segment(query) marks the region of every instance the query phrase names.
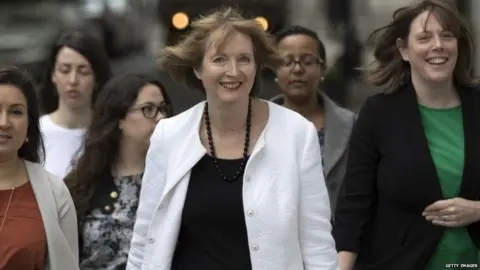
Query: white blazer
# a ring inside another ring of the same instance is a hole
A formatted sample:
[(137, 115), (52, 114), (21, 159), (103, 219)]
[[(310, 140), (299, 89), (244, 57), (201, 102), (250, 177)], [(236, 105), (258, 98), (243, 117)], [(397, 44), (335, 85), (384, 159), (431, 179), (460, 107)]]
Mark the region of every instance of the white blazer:
[[(243, 201), (250, 253), (253, 270), (328, 270), (339, 269), (334, 241), (331, 232), (329, 199), (323, 175), (321, 155), (315, 126), (300, 115), (273, 103), (266, 101), (269, 108), (269, 118), (266, 126), (259, 138), (247, 163), (243, 179)], [(189, 183), (191, 169), (207, 152), (200, 140), (199, 130), (205, 104), (202, 102), (175, 117), (160, 121), (153, 134), (147, 155), (138, 211), (126, 270), (171, 270), (171, 264), (179, 233), (183, 208)]]

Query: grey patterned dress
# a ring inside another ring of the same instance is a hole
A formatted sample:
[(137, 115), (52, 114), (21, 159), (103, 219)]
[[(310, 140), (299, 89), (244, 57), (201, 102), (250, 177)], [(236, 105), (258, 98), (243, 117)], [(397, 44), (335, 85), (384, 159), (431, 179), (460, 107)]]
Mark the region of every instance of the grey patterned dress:
[(138, 203), (142, 177), (141, 173), (140, 175), (129, 176), (114, 178), (114, 182), (118, 189), (118, 198), (114, 205), (114, 210), (109, 214), (104, 214), (98, 208), (94, 210), (86, 216), (83, 228), (82, 239), (83, 243), (80, 261), (80, 269), (85, 270), (116, 270), (125, 269), (131, 240), (133, 234), (133, 230)]
[(322, 127), (321, 129), (318, 129), (317, 132), (319, 140), (320, 147), (321, 149), (322, 159), (323, 157), (324, 147), (325, 135), (325, 131)]

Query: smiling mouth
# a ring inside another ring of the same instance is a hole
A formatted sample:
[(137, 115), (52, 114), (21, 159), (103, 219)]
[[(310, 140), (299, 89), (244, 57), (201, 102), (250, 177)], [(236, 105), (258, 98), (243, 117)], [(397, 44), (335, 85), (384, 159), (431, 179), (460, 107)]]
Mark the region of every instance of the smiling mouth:
[(221, 85), (221, 86), (228, 89), (233, 90), (235, 90), (239, 88), (242, 84), (241, 82), (223, 82), (219, 84)]
[(448, 60), (448, 58), (444, 57), (431, 57), (433, 58), (429, 58), (425, 61), (429, 64), (434, 65), (441, 65), (445, 64)]

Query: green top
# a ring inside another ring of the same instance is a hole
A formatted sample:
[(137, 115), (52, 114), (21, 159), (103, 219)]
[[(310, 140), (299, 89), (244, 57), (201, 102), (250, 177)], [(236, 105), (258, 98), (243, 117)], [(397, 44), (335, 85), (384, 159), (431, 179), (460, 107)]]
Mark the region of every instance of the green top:
[[(462, 111), (460, 106), (448, 109), (436, 109), (430, 108), (420, 105), (420, 110), (422, 118), (425, 134), (428, 141), (430, 152), (437, 172), (438, 178), (444, 196), (447, 200), (458, 196), (462, 179), (464, 164), (464, 135), (463, 128)], [(447, 269), (446, 265), (451, 264), (478, 264), (477, 250), (468, 233), (466, 228), (446, 228), (446, 229), (434, 253), (426, 267), (425, 270), (438, 270)]]

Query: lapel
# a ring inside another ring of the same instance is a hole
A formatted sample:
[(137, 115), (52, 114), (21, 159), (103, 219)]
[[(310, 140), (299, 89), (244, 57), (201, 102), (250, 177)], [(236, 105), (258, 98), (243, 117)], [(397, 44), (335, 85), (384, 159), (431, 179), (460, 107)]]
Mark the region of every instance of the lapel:
[[(426, 186), (422, 190), (431, 190), (430, 194), (425, 194), (430, 201), (442, 200), (444, 197), (439, 181), (435, 165), (429, 149), (428, 141), (425, 134), (415, 90), (411, 82), (407, 87), (398, 93), (399, 101), (398, 106), (396, 110), (404, 112), (402, 118), (405, 122), (400, 124), (410, 131), (411, 129), (409, 141), (411, 145), (411, 149), (417, 149), (416, 154), (418, 161), (424, 163), (426, 178), (417, 184)], [(480, 146), (478, 140), (480, 137), (480, 130), (477, 123), (479, 114), (477, 109), (478, 101), (472, 95), (472, 89), (458, 87), (457, 89), (461, 103), (465, 145), (465, 161), (460, 192), (460, 196), (467, 198), (476, 198), (477, 191), (476, 184), (476, 180), (471, 174), (476, 165), (475, 159), (478, 163)]]
[(414, 151), (416, 159), (415, 162), (419, 162), (419, 167), (425, 168), (422, 174), (427, 179), (422, 179), (418, 183), (420, 190), (428, 190), (429, 194), (424, 194), (426, 200), (432, 202), (443, 199), (443, 194), (439, 182), (436, 170), (430, 151), (427, 138), (425, 134), (417, 98), (415, 89), (410, 82), (405, 88), (391, 95), (397, 95), (398, 101), (397, 106), (394, 110), (401, 113), (399, 125), (402, 125), (404, 130), (410, 130), (411, 132), (402, 133), (406, 136), (409, 136), (407, 140), (410, 145), (410, 151)]
[[(355, 115), (351, 112), (342, 108), (329, 98), (325, 93), (318, 91), (317, 94), (317, 98), (324, 108), (325, 114), (325, 138), (323, 154), (324, 158), (324, 170), (325, 178), (327, 178), (329, 174), (338, 162), (346, 150), (355, 119)], [(279, 105), (284, 105), (284, 95), (281, 94), (271, 99), (271, 101)]]
[(199, 132), (205, 102), (204, 102), (192, 111), (192, 115), (190, 116), (192, 125), (184, 132), (187, 134), (185, 140), (181, 134), (178, 134), (177, 140), (184, 140), (178, 151), (172, 150), (169, 158), (173, 159), (170, 167), (172, 170), (167, 174), (167, 178), (162, 198), (167, 194), (182, 180), (188, 176), (192, 168), (207, 152), (201, 142)]
[[(272, 134), (279, 134), (274, 130), (275, 124), (272, 125), (272, 121), (274, 123), (279, 122), (276, 118), (275, 109), (273, 104), (267, 101), (264, 101), (267, 103), (269, 111), (269, 118), (267, 123), (263, 130), (259, 136), (256, 143), (253, 147), (251, 154), (247, 161), (244, 172), (243, 177), (243, 181), (254, 181), (254, 183), (259, 184), (259, 183), (255, 181), (256, 179), (251, 177), (253, 171), (258, 172), (257, 169), (267, 168), (270, 166), (266, 162), (265, 155), (262, 155), (261, 153), (265, 146), (267, 140), (266, 135), (268, 131)], [(269, 193), (270, 189), (258, 188), (253, 188), (253, 186), (247, 185), (243, 185), (242, 190), (242, 194), (244, 202), (249, 201), (261, 202), (261, 198), (266, 198), (265, 193)], [(263, 184), (267, 185), (271, 179), (262, 179), (260, 182)], [(279, 171), (272, 168), (270, 176), (274, 174), (273, 172)], [(279, 120), (283, 123), (283, 119)]]
[[(25, 160), (24, 161), (28, 177), (32, 187), (42, 219), (44, 229), (46, 236), (46, 243), (45, 248), (48, 253), (48, 258), (46, 261), (46, 265), (45, 269), (53, 269), (52, 264), (52, 258), (55, 254), (51, 252), (53, 246), (57, 244), (52, 236), (57, 236), (56, 233), (60, 229), (58, 226), (58, 215), (56, 202), (50, 184), (49, 175), (44, 171), (42, 166)], [(56, 180), (60, 181), (62, 180), (58, 179)], [(51, 230), (53, 227), (53, 233)]]
[[(202, 105), (197, 107), (192, 113), (192, 124), (190, 129), (185, 132), (187, 132), (187, 136), (179, 150), (172, 158), (174, 158), (170, 167), (173, 168), (172, 172), (168, 174), (164, 190), (163, 189), (162, 199), (180, 182), (185, 179), (188, 179), (191, 170), (207, 152), (200, 139), (199, 131), (204, 109), (204, 102)], [(270, 123), (275, 118), (270, 103), (266, 101), (269, 108), (269, 120), (266, 126), (260, 135), (252, 151), (251, 155), (246, 164), (244, 178), (248, 174), (247, 172), (251, 170), (251, 166), (252, 160), (258, 159), (257, 155), (263, 148), (265, 144), (265, 133)], [(181, 136), (177, 137), (180, 139)]]
[(345, 152), (347, 148), (355, 118), (353, 113), (345, 113), (345, 109), (341, 108), (323, 93), (319, 93), (319, 98), (323, 103), (325, 114), (325, 135), (324, 158), (324, 170), (325, 176), (326, 178), (337, 163)]
[(53, 195), (48, 177), (48, 176), (41, 165), (27, 161), (24, 161), (27, 172), (28, 177), (33, 189), (34, 193), (44, 224), (45, 224), (45, 228), (49, 228), (48, 224), (52, 219), (52, 217), (58, 217), (58, 213), (51, 211), (56, 208), (56, 204)]

